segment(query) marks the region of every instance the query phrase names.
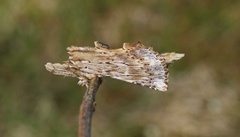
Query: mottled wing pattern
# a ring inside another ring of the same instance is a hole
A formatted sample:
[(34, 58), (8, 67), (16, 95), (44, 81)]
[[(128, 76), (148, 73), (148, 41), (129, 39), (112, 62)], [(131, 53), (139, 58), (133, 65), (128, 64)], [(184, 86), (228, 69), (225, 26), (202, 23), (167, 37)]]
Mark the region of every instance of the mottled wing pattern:
[(84, 86), (89, 86), (89, 80), (97, 76), (100, 77), (108, 76), (117, 79), (132, 83), (137, 84), (161, 91), (166, 91), (168, 87), (168, 64), (172, 63), (173, 61), (181, 59), (185, 54), (173, 53), (175, 52), (159, 54), (155, 52), (150, 48), (146, 48), (139, 42), (134, 44), (124, 43), (123, 48), (117, 49), (109, 49), (109, 45), (95, 41), (95, 48), (87, 47), (76, 47), (74, 46), (67, 48), (69, 55), (69, 60), (64, 62), (63, 64), (55, 63), (48, 63), (45, 65), (47, 70), (57, 75), (69, 76), (73, 77), (77, 77), (79, 80), (78, 84)]
[(67, 49), (69, 54), (69, 66), (72, 70), (76, 69), (76, 73), (79, 73), (79, 71), (88, 75), (94, 74), (100, 77), (107, 76), (117, 79), (132, 83), (137, 84), (148, 87), (153, 89), (162, 91), (166, 91), (168, 86), (168, 68), (167, 66), (169, 62), (166, 62), (165, 57), (155, 52), (150, 48), (146, 48), (140, 43), (131, 44), (125, 43), (122, 48), (118, 49), (108, 49), (102, 46), (99, 46), (99, 44), (95, 43), (95, 48), (83, 47), (71, 47)]

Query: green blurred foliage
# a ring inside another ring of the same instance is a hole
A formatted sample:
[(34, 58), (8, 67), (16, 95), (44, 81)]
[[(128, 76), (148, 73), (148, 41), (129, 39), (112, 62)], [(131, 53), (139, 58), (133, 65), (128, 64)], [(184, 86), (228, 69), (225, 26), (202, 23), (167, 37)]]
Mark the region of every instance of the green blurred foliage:
[(113, 48), (120, 48), (124, 42), (132, 42), (141, 41), (144, 45), (153, 47), (157, 52), (165, 52), (172, 51), (186, 53), (184, 59), (175, 63), (171, 68), (170, 92), (161, 93), (142, 87), (106, 78), (100, 88), (97, 98), (98, 105), (93, 120), (93, 136), (112, 137), (161, 137), (170, 136), (174, 137), (219, 136), (239, 136), (240, 120), (239, 98), (240, 66), (240, 1), (234, 0), (227, 1), (223, 0), (214, 0), (210, 1), (204, 0), (181, 0), (177, 1), (171, 0), (128, 1), (120, 0), (113, 1), (109, 0), (70, 1), (56, 0), (1, 0), (0, 9), (0, 103), (0, 137), (72, 137), (77, 136), (79, 106), (85, 89), (76, 85), (78, 79), (56, 76), (46, 71), (44, 65), (48, 62), (61, 62), (67, 59), (66, 47), (71, 45), (88, 46), (93, 46), (93, 41), (97, 40), (108, 44)]

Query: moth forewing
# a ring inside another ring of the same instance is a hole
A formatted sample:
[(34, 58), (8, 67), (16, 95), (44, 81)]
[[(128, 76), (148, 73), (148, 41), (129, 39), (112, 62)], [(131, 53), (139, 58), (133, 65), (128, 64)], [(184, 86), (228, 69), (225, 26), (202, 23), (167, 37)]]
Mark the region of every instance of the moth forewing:
[[(168, 87), (168, 64), (173, 62), (174, 60), (178, 60), (182, 58), (185, 54), (173, 53), (167, 53), (159, 54), (151, 48), (147, 48), (139, 42), (134, 44), (124, 43), (123, 48), (115, 49), (108, 49), (108, 45), (95, 41), (95, 47), (74, 47), (74, 46), (67, 48), (69, 56), (69, 61), (63, 65), (65, 66), (66, 70), (61, 70), (64, 72), (55, 72), (62, 69), (53, 68), (47, 70), (54, 72), (59, 75), (75, 76), (79, 78), (78, 84), (87, 86), (89, 79), (90, 79), (96, 76), (101, 77), (108, 76), (117, 79), (125, 81), (130, 83), (137, 84), (161, 91), (166, 91)], [(46, 67), (51, 65), (48, 64)], [(71, 71), (67, 73), (67, 71)], [(55, 69), (55, 71), (52, 70)]]

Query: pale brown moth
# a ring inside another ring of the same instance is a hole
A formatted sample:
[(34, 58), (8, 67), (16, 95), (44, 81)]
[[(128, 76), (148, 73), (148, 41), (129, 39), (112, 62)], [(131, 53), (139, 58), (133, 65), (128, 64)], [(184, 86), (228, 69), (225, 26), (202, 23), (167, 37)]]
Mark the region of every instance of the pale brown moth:
[(67, 49), (69, 56), (69, 60), (64, 62), (63, 64), (55, 63), (48, 63), (45, 65), (47, 70), (54, 73), (54, 74), (66, 76), (77, 77), (79, 80), (78, 84), (84, 86), (88, 86), (89, 80), (96, 76), (100, 77), (109, 76), (109, 77), (125, 81), (130, 83), (137, 84), (161, 91), (167, 91), (168, 86), (169, 76), (168, 68), (169, 64), (184, 57), (184, 54), (176, 53), (166, 53), (160, 54), (156, 52), (151, 48), (147, 48), (142, 44), (140, 42), (131, 44), (127, 43), (123, 43), (123, 48), (115, 49), (109, 49), (108, 45), (95, 41), (95, 47), (74, 47), (76, 46), (68, 47)]

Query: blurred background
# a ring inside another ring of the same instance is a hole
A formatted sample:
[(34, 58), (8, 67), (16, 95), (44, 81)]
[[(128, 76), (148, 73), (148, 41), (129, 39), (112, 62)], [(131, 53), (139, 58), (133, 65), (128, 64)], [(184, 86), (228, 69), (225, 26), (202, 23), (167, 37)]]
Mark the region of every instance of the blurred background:
[(184, 58), (170, 66), (170, 83), (168, 92), (159, 92), (147, 88), (108, 78), (105, 78), (97, 94), (97, 107), (93, 117), (92, 130), (92, 137), (224, 137), (228, 136), (235, 137), (240, 136), (240, 84), (240, 0), (193, 0), (144, 0), (135, 0), (131, 1), (123, 0), (101, 0), (77, 1), (71, 0), (67, 1), (61, 0), (1, 0), (0, 9), (0, 131), (0, 137), (77, 137), (79, 107), (86, 88), (78, 86), (76, 78), (57, 76), (45, 70), (45, 62), (61, 62), (68, 59), (66, 48), (71, 45), (84, 46), (93, 46), (93, 41), (97, 40), (108, 44), (113, 48), (120, 48), (124, 42), (131, 42), (141, 41), (145, 46), (152, 47), (159, 52), (178, 52), (187, 54)]

